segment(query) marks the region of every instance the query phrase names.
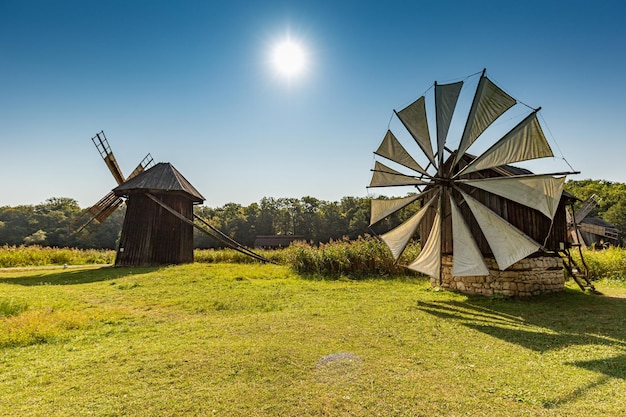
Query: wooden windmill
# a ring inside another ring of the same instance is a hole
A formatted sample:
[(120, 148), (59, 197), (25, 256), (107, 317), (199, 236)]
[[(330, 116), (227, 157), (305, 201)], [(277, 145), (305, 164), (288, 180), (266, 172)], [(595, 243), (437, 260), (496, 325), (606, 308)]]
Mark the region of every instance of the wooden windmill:
[(194, 228), (206, 233), (226, 246), (263, 262), (273, 262), (244, 247), (212, 226), (205, 220), (194, 214), (193, 205), (203, 203), (204, 198), (171, 163), (154, 163), (149, 153), (128, 177), (124, 178), (103, 131), (91, 139), (119, 185), (84, 213), (77, 232), (91, 229), (101, 223), (126, 200), (126, 211), (115, 263), (116, 266), (144, 266), (188, 263), (193, 262), (193, 232)]
[(568, 225), (571, 241), (574, 245), (579, 245), (585, 248), (589, 246), (594, 247), (616, 246), (620, 244), (619, 230), (612, 224), (598, 217), (588, 217), (601, 199), (596, 194), (592, 194), (582, 205), (580, 209), (573, 214), (573, 210), (568, 210), (567, 215)]

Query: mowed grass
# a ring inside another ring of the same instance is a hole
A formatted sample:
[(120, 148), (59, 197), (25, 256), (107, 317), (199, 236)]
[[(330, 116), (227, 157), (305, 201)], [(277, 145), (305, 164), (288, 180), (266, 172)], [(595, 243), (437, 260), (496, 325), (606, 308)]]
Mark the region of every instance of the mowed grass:
[(409, 276), (391, 279), (327, 280), (298, 275), (286, 266), (218, 263), (156, 268), (108, 268), (41, 270), (0, 272), (0, 416), (524, 416), (626, 416), (626, 299), (609, 295), (623, 293), (624, 283), (601, 281), (596, 284), (604, 296), (585, 294), (570, 284), (564, 293), (525, 300), (475, 297), (433, 290), (426, 280)]

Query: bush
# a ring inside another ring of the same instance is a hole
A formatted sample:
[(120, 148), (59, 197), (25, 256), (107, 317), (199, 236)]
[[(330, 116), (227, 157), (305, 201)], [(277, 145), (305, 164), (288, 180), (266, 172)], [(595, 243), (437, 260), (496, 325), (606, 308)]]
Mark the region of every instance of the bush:
[(346, 238), (339, 241), (332, 241), (326, 244), (322, 244), (317, 247), (301, 242), (295, 242), (285, 250), (287, 263), (297, 272), (335, 276), (348, 275), (352, 276), (367, 275), (389, 276), (390, 275), (407, 274), (408, 270), (403, 266), (414, 259), (419, 253), (419, 245), (411, 243), (398, 262), (395, 262), (390, 252), (383, 242), (378, 239), (366, 236), (352, 241)]

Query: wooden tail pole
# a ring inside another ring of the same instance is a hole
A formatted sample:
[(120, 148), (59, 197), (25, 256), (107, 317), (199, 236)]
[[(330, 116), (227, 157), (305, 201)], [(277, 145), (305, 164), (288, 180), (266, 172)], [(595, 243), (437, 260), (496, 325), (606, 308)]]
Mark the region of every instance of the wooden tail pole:
[[(202, 220), (203, 223), (209, 226), (209, 230), (206, 229), (197, 224), (192, 220), (188, 219), (161, 201), (153, 195), (149, 193), (145, 194), (153, 201), (166, 210), (184, 222), (207, 234), (230, 248), (263, 262), (276, 264), (276, 262), (257, 254), (228, 237), (221, 232), (217, 233), (217, 229), (209, 225), (206, 221)], [(195, 218), (202, 219), (195, 215), (194, 215)]]

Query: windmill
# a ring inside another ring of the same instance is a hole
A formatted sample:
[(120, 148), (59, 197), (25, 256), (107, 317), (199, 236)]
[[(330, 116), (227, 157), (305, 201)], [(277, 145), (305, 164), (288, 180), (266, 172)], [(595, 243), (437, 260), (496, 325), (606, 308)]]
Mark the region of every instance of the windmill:
[[(96, 227), (103, 222), (123, 203), (123, 199), (110, 191), (96, 203), (87, 210), (76, 222), (80, 224), (75, 233), (86, 231), (90, 233)], [(120, 168), (103, 131), (101, 131), (92, 138), (92, 141), (117, 183), (119, 185), (132, 178), (147, 169), (154, 164), (152, 156), (148, 153), (126, 179)]]
[[(431, 141), (425, 95), (394, 114), (422, 152), (425, 163), (419, 163), (389, 128), (374, 155), (384, 158), (385, 164), (376, 159), (370, 187), (416, 187), (419, 192), (404, 198), (372, 199), (371, 225), (414, 202), (421, 201), (423, 206), (406, 222), (380, 236), (397, 261), (411, 239), (419, 229), (423, 248), (418, 257), (409, 264), (408, 268), (430, 276), (441, 283), (444, 256), (452, 256), (451, 275), (457, 277), (492, 276), (493, 263), (485, 258), (493, 259), (501, 272), (537, 251), (555, 249), (568, 240), (564, 209), (561, 199), (565, 176), (575, 172), (565, 172), (537, 175), (526, 169), (515, 167), (508, 164), (554, 156), (536, 116), (540, 108), (531, 109), (528, 115), (477, 156), (467, 153), (471, 146), (480, 139), (492, 124), (511, 109), (525, 107), (491, 81), (482, 70), (456, 149), (449, 149), (446, 142), (455, 111), (465, 81), (434, 85), (434, 103), (436, 134), (434, 150)], [(397, 167), (387, 166), (390, 161)]]
[(569, 209), (567, 213), (568, 217), (568, 228), (570, 233), (571, 241), (574, 245), (580, 245), (581, 247), (594, 246), (597, 244), (604, 245), (619, 245), (619, 230), (609, 223), (599, 218), (588, 216), (602, 199), (593, 193), (588, 199), (584, 201), (580, 209), (574, 213)]
[(154, 164), (152, 156), (148, 154), (128, 177), (124, 177), (114, 156), (103, 130), (91, 139), (118, 184), (118, 186), (87, 210), (79, 220), (81, 225), (76, 232), (89, 231), (110, 216), (125, 201), (127, 208), (115, 262), (116, 266), (140, 266), (187, 263), (193, 262), (193, 232), (194, 228), (214, 238), (225, 246), (263, 262), (275, 263), (243, 246), (211, 225), (193, 212), (193, 206), (203, 202), (204, 198), (184, 177), (180, 172), (169, 163)]

